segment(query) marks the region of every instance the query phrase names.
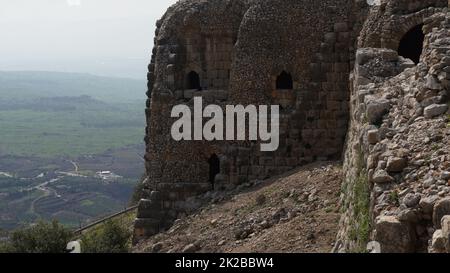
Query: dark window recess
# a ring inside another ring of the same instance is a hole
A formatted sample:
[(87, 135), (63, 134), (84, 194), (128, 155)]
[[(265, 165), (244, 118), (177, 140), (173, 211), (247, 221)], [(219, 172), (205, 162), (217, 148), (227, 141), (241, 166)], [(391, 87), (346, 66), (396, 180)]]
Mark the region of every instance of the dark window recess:
[(276, 85), (276, 89), (280, 89), (284, 90), (293, 89), (293, 82), (291, 74), (288, 73), (284, 71), (277, 77)]
[(424, 24), (422, 24), (413, 28), (404, 35), (400, 42), (398, 53), (400, 56), (411, 59), (415, 64), (419, 63), (423, 48), (424, 38), (425, 38), (424, 34), (422, 30)]
[(187, 76), (186, 83), (187, 81), (187, 85), (186, 88), (189, 89), (195, 89), (200, 90), (202, 89), (200, 83), (200, 79), (199, 74), (194, 71), (191, 71)]
[(288, 145), (286, 149), (286, 154), (290, 156), (292, 153), (292, 145)]
[(220, 161), (217, 155), (215, 154), (214, 154), (209, 158), (208, 162), (209, 164), (209, 181), (212, 185), (214, 189), (214, 184), (216, 176), (220, 173)]

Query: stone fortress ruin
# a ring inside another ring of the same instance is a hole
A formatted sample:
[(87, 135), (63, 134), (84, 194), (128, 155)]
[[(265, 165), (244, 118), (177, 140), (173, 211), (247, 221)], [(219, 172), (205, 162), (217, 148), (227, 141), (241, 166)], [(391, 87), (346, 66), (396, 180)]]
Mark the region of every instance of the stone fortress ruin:
[[(190, 212), (189, 198), (213, 190), (225, 190), (250, 181), (267, 179), (315, 161), (344, 159), (345, 180), (341, 197), (343, 209), (341, 227), (335, 251), (354, 251), (359, 243), (353, 232), (362, 226), (357, 206), (356, 185), (362, 175), (371, 195), (370, 204), (371, 240), (377, 241), (385, 251), (406, 252), (422, 251), (426, 245), (420, 240), (430, 240), (441, 225), (426, 217), (418, 217), (411, 222), (398, 217), (408, 208), (418, 215), (424, 212), (418, 207), (380, 206), (379, 197), (408, 179), (409, 165), (416, 152), (400, 146), (391, 147), (393, 137), (406, 137), (408, 132), (391, 128), (393, 123), (411, 125), (418, 117), (446, 119), (450, 58), (449, 17), (447, 0), (256, 0), (183, 0), (173, 5), (157, 23), (154, 47), (148, 74), (146, 146), (146, 162), (145, 199), (141, 200), (135, 225), (135, 241), (163, 231), (181, 214)], [(193, 97), (203, 97), (204, 104), (231, 105), (280, 105), (280, 148), (274, 152), (260, 152), (260, 143), (253, 141), (174, 141), (170, 133), (172, 124), (171, 111), (175, 105), (185, 104), (193, 107)], [(393, 121), (387, 118), (399, 104), (405, 108), (407, 104), (391, 94), (383, 94), (408, 85), (409, 94), (404, 94), (409, 100), (411, 117)], [(448, 135), (438, 140), (444, 143), (443, 163), (435, 168), (448, 173), (449, 151), (444, 151)], [(393, 171), (388, 169), (391, 158), (400, 159), (399, 167)], [(430, 206), (450, 195), (450, 188), (440, 188), (443, 193)], [(433, 227), (433, 231), (417, 233), (419, 226), (426, 230)], [(415, 188), (405, 194), (419, 194)]]

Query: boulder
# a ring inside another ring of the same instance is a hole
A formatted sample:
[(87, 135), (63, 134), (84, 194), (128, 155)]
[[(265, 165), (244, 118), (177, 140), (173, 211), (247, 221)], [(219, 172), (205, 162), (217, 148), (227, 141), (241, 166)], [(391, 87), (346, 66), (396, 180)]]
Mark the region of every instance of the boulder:
[(431, 243), (431, 251), (429, 252), (436, 253), (444, 253), (446, 248), (446, 243), (447, 245), (446, 239), (443, 235), (442, 230), (438, 230), (434, 232)]
[(374, 174), (372, 180), (374, 183), (378, 184), (382, 184), (394, 182), (394, 178), (389, 175), (385, 170), (377, 170)]
[(367, 110), (366, 113), (368, 121), (371, 124), (379, 124), (382, 120), (383, 116), (388, 112), (390, 108), (390, 104), (388, 100), (384, 99), (377, 99), (379, 100), (374, 100), (369, 102), (367, 106)]
[(432, 75), (428, 75), (426, 78), (426, 82), (425, 87), (432, 90), (438, 90), (442, 89), (442, 87), (438, 80), (435, 76)]
[(429, 196), (421, 199), (419, 203), (420, 208), (423, 214), (429, 216), (431, 220), (431, 217), (433, 213), (434, 206), (437, 201), (440, 198), (437, 196)]
[(370, 241), (372, 242), (369, 242), (366, 249), (368, 253), (376, 254), (380, 254), (381, 252), (381, 247), (380, 243), (379, 243), (375, 241)]
[(441, 227), (441, 222), (444, 216), (449, 215), (450, 215), (450, 198), (446, 198), (441, 200), (440, 200), (435, 204), (433, 212), (433, 223), (436, 229), (440, 229)]
[(388, 159), (387, 166), (387, 171), (391, 173), (399, 173), (403, 171), (407, 166), (407, 160), (404, 158), (395, 157), (391, 157)]
[(403, 205), (404, 203), (406, 207), (410, 208), (414, 208), (418, 206), (420, 202), (421, 198), (422, 197), (418, 194), (408, 193), (403, 199)]
[(400, 222), (396, 217), (392, 216), (382, 216), (377, 219), (376, 225), (376, 229), (375, 240), (381, 244), (381, 253), (411, 253), (415, 251), (415, 245), (416, 239), (414, 235), (415, 233), (411, 231), (410, 225), (404, 222)]
[(448, 243), (450, 243), (450, 215), (447, 215), (443, 217), (441, 223), (442, 228), (442, 232), (443, 236), (447, 239)]
[(448, 106), (445, 104), (432, 104), (424, 109), (424, 116), (429, 119), (434, 118), (443, 114), (448, 110)]
[(379, 133), (378, 129), (374, 129), (376, 130), (372, 130), (368, 131), (367, 138), (369, 144), (373, 145), (379, 142)]

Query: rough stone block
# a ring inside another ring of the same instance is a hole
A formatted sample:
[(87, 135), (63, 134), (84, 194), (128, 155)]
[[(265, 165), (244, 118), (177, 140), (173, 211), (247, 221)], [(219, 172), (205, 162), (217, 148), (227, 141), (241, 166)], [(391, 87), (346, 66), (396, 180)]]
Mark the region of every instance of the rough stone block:
[(433, 222), (435, 226), (435, 228), (440, 229), (441, 229), (441, 222), (444, 216), (449, 215), (450, 215), (450, 198), (447, 198), (440, 200), (434, 205), (433, 216)]
[(387, 166), (387, 171), (393, 173), (397, 173), (401, 172), (405, 169), (407, 165), (407, 161), (405, 158), (391, 157), (388, 159)]
[(430, 119), (441, 115), (445, 113), (448, 109), (448, 106), (445, 104), (432, 104), (424, 109), (424, 115), (425, 117)]
[(373, 145), (379, 142), (379, 130), (377, 129), (373, 130), (368, 131), (367, 138), (369, 144)]
[(372, 124), (377, 124), (381, 122), (384, 115), (388, 112), (390, 108), (390, 104), (388, 100), (384, 99), (379, 99), (377, 100), (373, 100), (368, 103), (367, 107), (366, 114), (368, 121)]
[(414, 252), (415, 248), (415, 241), (416, 239), (408, 224), (401, 222), (396, 218), (392, 216), (382, 216), (377, 220), (376, 225), (376, 241), (380, 243), (382, 253), (407, 253)]
[(395, 181), (393, 177), (392, 177), (384, 170), (377, 170), (374, 174), (372, 180), (373, 182), (377, 184), (381, 184), (390, 183)]
[(450, 215), (447, 215), (443, 217), (441, 221), (442, 231), (443, 236), (447, 237), (446, 238), (446, 239), (450, 239)]
[(443, 235), (442, 230), (437, 230), (433, 235), (431, 245), (431, 251), (429, 252), (436, 253), (444, 253), (446, 249), (447, 241), (447, 240)]

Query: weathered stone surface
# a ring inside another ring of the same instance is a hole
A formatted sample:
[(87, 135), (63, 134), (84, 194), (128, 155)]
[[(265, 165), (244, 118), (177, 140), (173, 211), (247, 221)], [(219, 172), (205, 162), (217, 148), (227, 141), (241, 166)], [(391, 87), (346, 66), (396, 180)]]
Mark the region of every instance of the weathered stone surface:
[(433, 254), (434, 253), (444, 253), (446, 249), (447, 241), (447, 240), (443, 235), (442, 230), (437, 230), (433, 235), (431, 245)]
[(160, 220), (150, 219), (144, 219), (136, 218), (134, 222), (133, 242), (136, 243), (140, 240), (154, 235), (160, 232), (160, 226), (161, 222)]
[(402, 172), (407, 165), (407, 161), (405, 158), (391, 157), (388, 159), (387, 166), (387, 171), (390, 172), (395, 173)]
[[(349, 240), (347, 236), (359, 225), (355, 212), (358, 207), (358, 192), (351, 189), (357, 189), (362, 177), (368, 177), (370, 182), (376, 183), (371, 191), (370, 205), (373, 210), (373, 217), (392, 217), (396, 220), (382, 220), (376, 227), (376, 237), (391, 234), (393, 238), (383, 239), (388, 245), (393, 242), (404, 247), (392, 251), (425, 252), (439, 222), (446, 210), (441, 200), (450, 196), (450, 182), (444, 173), (450, 171), (450, 156), (447, 111), (449, 67), (448, 49), (450, 45), (448, 37), (450, 14), (443, 10), (428, 7), (448, 7), (448, 1), (388, 1), (380, 1), (381, 9), (372, 8), (358, 39), (358, 46), (351, 83), (353, 88), (351, 100), (352, 104), (351, 123), (347, 138), (349, 148), (345, 152), (344, 172), (346, 173), (345, 187), (348, 191), (343, 193), (342, 202), (350, 207), (341, 217), (341, 229), (338, 236), (341, 247), (335, 251), (350, 250), (360, 247), (358, 240)], [(423, 45), (418, 45), (422, 50), (421, 56), (410, 56), (401, 48), (407, 45), (400, 45), (407, 31), (420, 35), (422, 31), (425, 37)], [(379, 141), (367, 131), (371, 124), (378, 127)], [(399, 48), (398, 56), (393, 52), (383, 52), (385, 48)], [(423, 16), (424, 20), (411, 19), (416, 16)], [(435, 227), (429, 226), (432, 221)]]
[(374, 100), (370, 102), (367, 106), (367, 110), (366, 113), (368, 120), (370, 124), (376, 124), (380, 123), (383, 117), (388, 111), (390, 107), (390, 104), (388, 100), (384, 99), (380, 99), (378, 100)]
[(443, 217), (441, 221), (441, 227), (443, 236), (444, 236), (449, 243), (450, 243), (450, 215), (447, 215)]
[(445, 104), (432, 104), (424, 109), (424, 114), (426, 118), (433, 118), (439, 116), (443, 114), (448, 110), (448, 106)]
[(391, 182), (395, 181), (393, 177), (392, 177), (384, 170), (377, 170), (374, 174), (372, 179), (374, 183), (379, 184), (391, 183)]
[(421, 200), (421, 196), (419, 194), (415, 194), (409, 193), (403, 199), (403, 203), (409, 208), (414, 208), (418, 206)]
[(414, 251), (415, 239), (409, 227), (409, 225), (401, 222), (393, 216), (384, 216), (380, 217), (376, 223), (376, 241), (380, 243), (382, 253), (406, 253)]
[(369, 131), (368, 132), (367, 138), (368, 142), (368, 143), (373, 145), (379, 142), (379, 130), (371, 130)]
[(139, 202), (137, 217), (138, 218), (147, 218), (160, 219), (161, 215), (161, 211), (162, 207), (160, 202), (156, 202), (152, 200), (144, 199)]
[(398, 219), (402, 222), (413, 223), (417, 223), (419, 219), (417, 214), (415, 210), (410, 208), (406, 209), (405, 209), (398, 213)]
[(426, 87), (432, 90), (440, 90), (442, 87), (439, 83), (438, 79), (434, 76), (432, 75), (428, 75), (426, 79)]
[(426, 215), (432, 216), (435, 203), (439, 200), (439, 197), (437, 196), (428, 196), (421, 199), (419, 205), (423, 213)]
[(447, 198), (437, 201), (434, 207), (433, 216), (433, 222), (436, 228), (439, 229), (441, 228), (441, 222), (443, 217), (447, 215), (450, 215), (450, 198)]

